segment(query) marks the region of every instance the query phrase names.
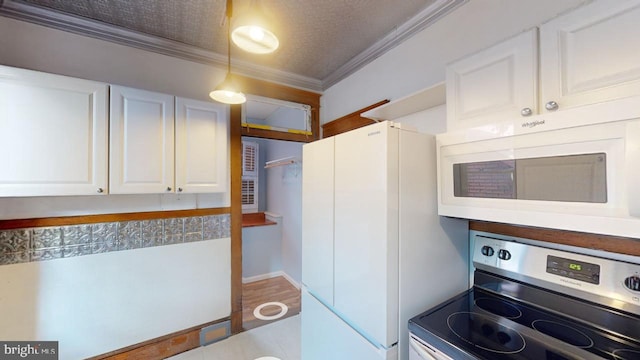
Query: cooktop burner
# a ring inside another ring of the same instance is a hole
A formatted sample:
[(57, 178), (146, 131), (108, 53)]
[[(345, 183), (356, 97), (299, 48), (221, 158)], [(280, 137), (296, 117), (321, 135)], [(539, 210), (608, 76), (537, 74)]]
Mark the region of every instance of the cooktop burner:
[[(412, 332), (420, 335), (433, 334), (440, 341), (444, 340), (452, 348), (461, 349), (472, 355), (467, 358), (492, 360), (503, 359), (535, 359), (574, 360), (592, 358), (619, 360), (640, 360), (640, 345), (635, 337), (627, 338), (611, 332), (606, 332), (600, 329), (533, 305), (499, 295), (479, 287), (475, 287), (444, 304), (411, 319), (409, 327)], [(639, 330), (631, 328), (632, 336)], [(602, 315), (593, 313), (588, 315), (597, 317)]]
[(500, 299), (490, 298), (476, 298), (475, 301), (475, 305), (482, 309), (494, 314), (510, 319), (514, 319), (518, 318), (522, 316), (522, 312), (515, 306), (506, 301)]
[(531, 325), (534, 329), (567, 343), (582, 348), (587, 348), (591, 347), (595, 344), (592, 339), (582, 331), (578, 330), (573, 327), (552, 321), (544, 320), (534, 320)]
[(614, 359), (619, 360), (639, 360), (640, 358), (640, 351), (635, 350), (619, 349), (618, 350), (614, 350), (613, 353)]
[(447, 323), (451, 331), (461, 339), (476, 347), (495, 353), (510, 354), (521, 352), (525, 347), (525, 340), (517, 331), (506, 326), (500, 324), (494, 320), (484, 315), (470, 312), (457, 312), (450, 315), (447, 319)]

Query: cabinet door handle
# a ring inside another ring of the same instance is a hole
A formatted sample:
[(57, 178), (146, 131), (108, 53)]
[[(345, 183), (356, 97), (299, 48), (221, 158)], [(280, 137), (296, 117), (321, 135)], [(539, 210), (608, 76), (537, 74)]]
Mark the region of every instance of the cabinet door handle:
[(533, 112), (532, 109), (527, 107), (528, 108), (524, 108), (521, 110), (521, 114), (524, 118), (525, 117), (532, 115)]
[(172, 188), (171, 187), (167, 187), (166, 191), (167, 190), (168, 191), (172, 191)]
[(550, 111), (554, 111), (558, 110), (559, 106), (557, 102), (553, 101), (550, 101), (545, 104), (545, 108)]
[(182, 192), (183, 190), (183, 188), (179, 187), (178, 190), (178, 192)]
[(97, 191), (97, 193), (103, 193), (104, 191), (104, 189), (102, 188), (98, 188)]

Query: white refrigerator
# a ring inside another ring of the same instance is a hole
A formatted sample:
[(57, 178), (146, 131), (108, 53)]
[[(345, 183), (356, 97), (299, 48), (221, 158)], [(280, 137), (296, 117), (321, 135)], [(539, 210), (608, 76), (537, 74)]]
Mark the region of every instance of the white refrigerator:
[(436, 169), (436, 149), (434, 136), (402, 128), (400, 124), (385, 121), (315, 142), (303, 145), (302, 283), (302, 360), (339, 360), (408, 359), (408, 319), (468, 288), (469, 265), (468, 225), (465, 220), (445, 218), (437, 216)]

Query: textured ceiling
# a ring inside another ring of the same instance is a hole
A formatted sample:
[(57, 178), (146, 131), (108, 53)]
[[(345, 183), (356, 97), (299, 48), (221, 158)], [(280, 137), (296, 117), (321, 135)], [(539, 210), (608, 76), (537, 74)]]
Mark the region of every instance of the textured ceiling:
[[(347, 63), (371, 47), (379, 40), (394, 33), (403, 24), (428, 7), (438, 2), (460, 2), (464, 0), (287, 0), (261, 0), (261, 4), (265, 12), (274, 20), (275, 30), (280, 39), (280, 47), (275, 53), (264, 55), (252, 55), (232, 46), (232, 61), (242, 62), (317, 80), (321, 83)], [(98, 23), (107, 24), (192, 46), (226, 56), (227, 48), (225, 17), (225, 0), (10, 0), (15, 4), (31, 5), (85, 19), (91, 19)], [(251, 6), (255, 6), (257, 0), (234, 0), (234, 18)]]

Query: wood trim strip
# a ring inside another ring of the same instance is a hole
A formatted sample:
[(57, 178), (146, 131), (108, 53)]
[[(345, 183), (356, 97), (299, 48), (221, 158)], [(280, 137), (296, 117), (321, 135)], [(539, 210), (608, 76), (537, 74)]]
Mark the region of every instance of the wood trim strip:
[(0, 230), (5, 230), (36, 227), (75, 225), (108, 222), (160, 219), (167, 218), (218, 215), (231, 213), (231, 207), (224, 207), (220, 208), (193, 209), (185, 210), (161, 211), (144, 212), (88, 215), (61, 217), (22, 219), (0, 220)]
[(246, 129), (241, 130), (242, 135), (247, 136), (270, 139), (303, 142), (311, 142), (320, 138), (320, 122), (319, 118), (320, 100), (320, 94), (279, 84), (269, 82), (239, 75), (234, 75), (233, 78), (246, 93), (265, 97), (309, 105), (311, 108), (311, 136), (300, 134), (290, 134), (278, 131), (255, 129), (251, 129), (250, 132), (245, 133)]
[(571, 231), (552, 229), (523, 226), (499, 223), (476, 221), (470, 221), (469, 226), (470, 230), (482, 231), (549, 242), (553, 243), (605, 251), (636, 256), (640, 256), (640, 239), (629, 238)]
[(261, 129), (254, 129), (256, 128), (248, 129), (243, 127), (241, 131), (241, 135), (249, 137), (262, 138), (277, 140), (291, 141), (298, 142), (302, 142), (306, 143), (314, 141), (314, 135), (309, 135), (290, 133), (278, 131)]
[(190, 350), (194, 349), (200, 346), (200, 329), (229, 320), (229, 317), (196, 326), (143, 342), (96, 356), (87, 358), (87, 360), (148, 360), (163, 359)]
[(329, 122), (322, 125), (323, 133), (323, 138), (325, 138), (333, 136), (358, 128), (375, 123), (376, 121), (361, 116), (360, 114), (389, 102), (389, 100), (383, 100), (376, 103)]
[(242, 214), (242, 228), (249, 227), (262, 226), (271, 225), (275, 225), (278, 223), (270, 220), (267, 220), (266, 216), (264, 212), (260, 212), (256, 213), (248, 213)]
[(243, 108), (239, 105), (232, 105), (230, 109), (230, 148), (231, 154), (230, 158), (231, 178), (231, 289), (231, 330), (232, 334), (240, 333), (243, 329), (242, 322), (242, 198), (241, 200), (242, 164), (241, 113)]

